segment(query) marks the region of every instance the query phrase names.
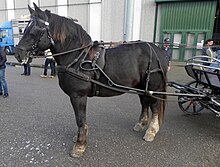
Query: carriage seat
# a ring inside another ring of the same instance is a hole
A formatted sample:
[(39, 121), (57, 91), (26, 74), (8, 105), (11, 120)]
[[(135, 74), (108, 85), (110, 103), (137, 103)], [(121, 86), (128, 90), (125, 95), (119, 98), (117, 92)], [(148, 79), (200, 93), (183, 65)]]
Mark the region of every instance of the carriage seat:
[(201, 83), (207, 85), (211, 87), (215, 87), (220, 88), (220, 72), (219, 74), (220, 68), (220, 60), (207, 56), (201, 55), (199, 56), (195, 56), (187, 60), (187, 64), (185, 67), (186, 71), (189, 76), (193, 78), (199, 83)]
[(189, 64), (185, 66), (185, 69), (188, 75), (194, 79), (199, 83), (206, 84), (204, 85), (209, 85), (211, 87), (215, 87), (220, 88), (220, 74), (216, 73), (218, 72), (208, 71), (200, 68), (196, 68), (198, 67), (192, 64)]

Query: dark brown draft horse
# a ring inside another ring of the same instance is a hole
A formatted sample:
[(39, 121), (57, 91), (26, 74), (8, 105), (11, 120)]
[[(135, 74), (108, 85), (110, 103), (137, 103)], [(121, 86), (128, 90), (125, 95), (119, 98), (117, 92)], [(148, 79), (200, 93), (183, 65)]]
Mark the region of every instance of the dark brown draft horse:
[[(147, 94), (148, 90), (166, 92), (166, 77), (167, 67), (163, 52), (160, 48), (151, 43), (138, 41), (139, 42), (131, 42), (103, 50), (99, 44), (92, 42), (91, 38), (82, 27), (71, 19), (54, 14), (47, 10), (43, 11), (34, 3), (34, 10), (28, 6), (31, 15), (31, 19), (25, 30), (23, 37), (15, 49), (17, 61), (25, 63), (30, 60), (33, 55), (39, 51), (43, 51), (50, 48), (58, 65), (58, 72), (59, 84), (61, 88), (70, 98), (75, 114), (76, 121), (78, 128), (78, 133), (77, 140), (70, 155), (74, 157), (82, 156), (87, 146), (87, 142), (88, 126), (86, 120), (86, 111), (87, 97), (97, 96), (104, 97), (114, 96), (129, 92), (138, 94), (142, 108), (139, 120), (134, 127), (135, 132), (142, 130), (147, 126), (146, 134), (144, 136), (144, 140), (149, 141), (153, 141), (163, 121), (165, 108), (165, 102), (161, 99), (166, 99), (166, 95), (159, 95), (155, 98)], [(149, 107), (153, 113), (148, 126), (149, 114)]]

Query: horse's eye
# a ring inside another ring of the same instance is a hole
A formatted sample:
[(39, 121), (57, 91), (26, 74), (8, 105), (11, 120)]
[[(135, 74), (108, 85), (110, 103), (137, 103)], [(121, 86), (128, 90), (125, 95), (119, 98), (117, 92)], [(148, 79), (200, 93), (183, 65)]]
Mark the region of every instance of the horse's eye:
[(40, 35), (40, 34), (42, 30), (42, 29), (38, 27), (34, 27), (30, 30), (30, 34), (36, 36)]

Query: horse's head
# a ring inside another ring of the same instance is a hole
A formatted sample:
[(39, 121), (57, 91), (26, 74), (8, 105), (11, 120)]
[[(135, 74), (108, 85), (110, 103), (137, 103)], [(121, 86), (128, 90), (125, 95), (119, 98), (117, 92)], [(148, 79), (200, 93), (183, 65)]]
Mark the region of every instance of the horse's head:
[(31, 15), (31, 19), (28, 25), (26, 26), (23, 37), (15, 48), (15, 56), (18, 61), (24, 63), (30, 62), (33, 55), (37, 55), (40, 52), (45, 50), (49, 48), (53, 45), (54, 42), (51, 36), (49, 29), (49, 23), (50, 11), (46, 10), (47, 11), (43, 11), (38, 7), (37, 7), (35, 3), (34, 6), (35, 10), (33, 9), (28, 5), (29, 10)]

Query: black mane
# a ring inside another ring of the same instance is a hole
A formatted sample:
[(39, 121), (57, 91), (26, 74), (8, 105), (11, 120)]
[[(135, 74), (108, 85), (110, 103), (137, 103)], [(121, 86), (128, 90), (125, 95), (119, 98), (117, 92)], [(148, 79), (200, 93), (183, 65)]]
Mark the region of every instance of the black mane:
[(82, 26), (74, 22), (74, 20), (70, 18), (63, 17), (53, 13), (51, 13), (50, 23), (50, 27), (52, 34), (52, 38), (56, 41), (58, 41), (62, 43), (63, 44), (66, 40), (71, 39), (77, 40), (77, 42), (79, 42), (81, 46), (83, 46), (87, 45), (92, 41), (90, 36), (88, 34), (82, 27)]

